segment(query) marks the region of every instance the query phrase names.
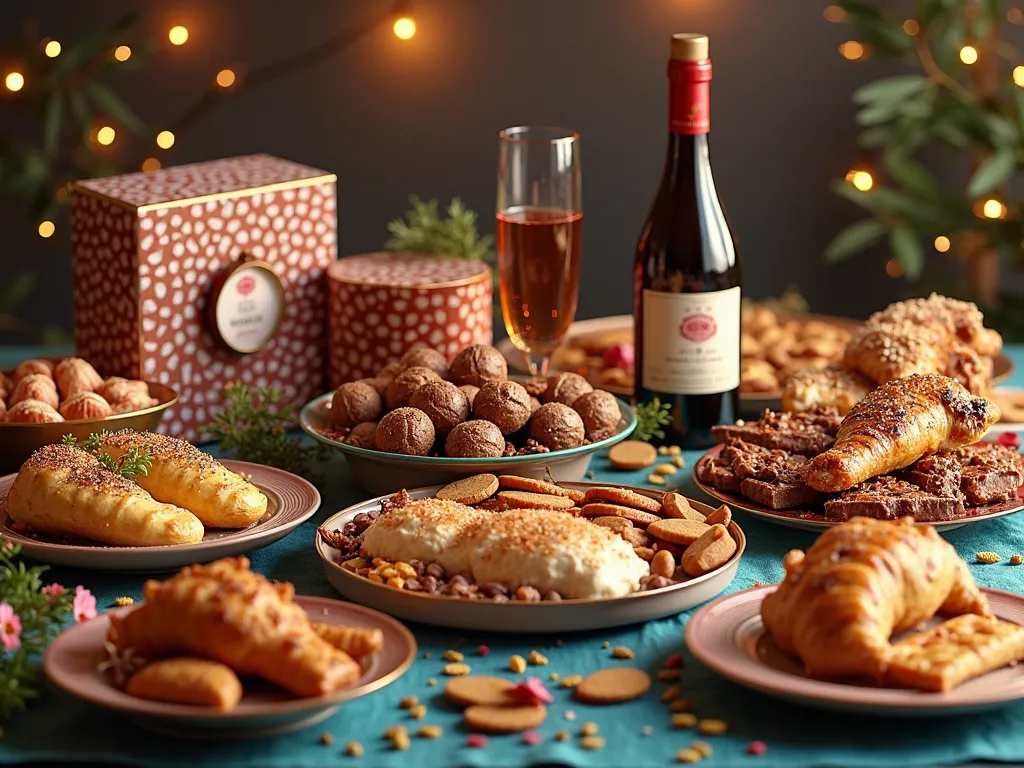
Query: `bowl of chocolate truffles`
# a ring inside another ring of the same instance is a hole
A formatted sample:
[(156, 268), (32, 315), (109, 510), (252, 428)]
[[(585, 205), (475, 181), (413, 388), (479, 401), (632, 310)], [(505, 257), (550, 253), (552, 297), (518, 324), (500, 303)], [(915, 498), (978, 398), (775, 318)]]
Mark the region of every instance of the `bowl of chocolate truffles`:
[(345, 453), (358, 483), (373, 494), (389, 493), (404, 488), (446, 483), (461, 476), (486, 472), (544, 478), (550, 468), (562, 481), (578, 481), (584, 478), (593, 454), (626, 438), (637, 425), (632, 408), (609, 392), (595, 389), (578, 373), (561, 373), (545, 378), (510, 380), (504, 356), (492, 346), (472, 345), (449, 360), (437, 350), (417, 347), (379, 371), (375, 377), (349, 382), (307, 404), (300, 414), (300, 425), (312, 437)]

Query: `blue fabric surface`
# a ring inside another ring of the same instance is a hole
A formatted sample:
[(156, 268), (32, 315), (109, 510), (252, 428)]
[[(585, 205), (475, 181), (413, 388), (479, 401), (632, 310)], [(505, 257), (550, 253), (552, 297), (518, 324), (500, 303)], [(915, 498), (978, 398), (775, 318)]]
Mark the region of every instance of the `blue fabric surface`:
[[(717, 677), (686, 654), (682, 635), (689, 611), (674, 618), (618, 630), (574, 635), (524, 637), (471, 634), (413, 625), (420, 648), (419, 658), (403, 678), (381, 691), (348, 704), (326, 722), (297, 734), (255, 741), (210, 743), (175, 740), (142, 730), (123, 717), (89, 706), (51, 687), (28, 711), (9, 720), (0, 744), (0, 765), (47, 760), (75, 763), (101, 762), (154, 767), (189, 763), (202, 766), (333, 766), (341, 764), (441, 768), (449, 766), (511, 766), (558, 763), (574, 766), (663, 766), (673, 763), (676, 751), (703, 737), (715, 747), (707, 765), (818, 766), (922, 766), (958, 764), (974, 760), (1024, 762), (1024, 701), (977, 716), (907, 720), (855, 717), (806, 709), (750, 692)], [(699, 716), (728, 719), (730, 730), (727, 736), (699, 737), (693, 730), (671, 730), (669, 712), (658, 696), (669, 683), (658, 683), (646, 697), (628, 704), (601, 708), (574, 703), (569, 692), (549, 682), (556, 699), (540, 731), (545, 738), (540, 746), (526, 746), (518, 736), (491, 737), (486, 749), (467, 748), (458, 713), (443, 701), (442, 652), (458, 647), (475, 673), (513, 676), (506, 670), (509, 655), (538, 649), (549, 658), (550, 664), (527, 671), (547, 681), (549, 673), (584, 674), (616, 664), (637, 664), (655, 673), (669, 654), (684, 653), (685, 663), (679, 685)], [(324, 504), (313, 519), (284, 540), (250, 554), (255, 569), (273, 578), (294, 582), (299, 593), (334, 597), (312, 545), (316, 525), (336, 510), (367, 497), (355, 484), (340, 455), (328, 463), (328, 478), (321, 486)], [(969, 562), (977, 551), (992, 550), (1004, 555), (1003, 564), (970, 567), (979, 584), (1017, 592), (1024, 590), (1024, 569), (1006, 565), (1009, 555), (1024, 551), (1024, 514), (950, 531), (946, 536)], [(815, 534), (779, 527), (738, 512), (736, 518), (748, 537), (747, 551), (728, 593), (781, 578), (780, 558), (789, 548), (809, 546)], [(108, 609), (120, 594), (139, 598), (144, 576), (107, 574), (55, 567), (49, 576), (68, 585), (83, 584), (95, 592), (101, 610)], [(404, 721), (413, 733), (421, 723), (441, 725), (446, 733), (438, 741), (413, 737), (409, 752), (395, 751), (380, 737), (386, 727)], [(616, 472), (602, 455), (591, 464), (598, 480), (641, 485), (647, 473)], [(607, 746), (597, 752), (579, 748), (578, 728), (588, 720), (598, 724)], [(429, 710), (424, 721), (409, 720), (397, 702), (409, 695), (417, 695)], [(687, 496), (703, 498), (688, 476), (697, 453), (687, 453), (687, 467), (676, 476)], [(636, 661), (612, 661), (605, 642), (634, 649)], [(367, 753), (358, 760), (343, 756), (346, 742), (359, 740)], [(760, 738), (769, 746), (765, 758), (746, 755), (747, 744)], [(554, 742), (553, 735), (564, 728), (574, 735), (567, 743)], [(490, 646), (487, 658), (475, 655), (480, 643)], [(320, 744), (321, 733), (334, 735), (332, 746)], [(1012, 351), (1019, 368), (1024, 359), (1023, 349)], [(644, 725), (655, 729), (649, 737), (642, 734)], [(430, 678), (438, 679), (438, 687), (427, 686)]]

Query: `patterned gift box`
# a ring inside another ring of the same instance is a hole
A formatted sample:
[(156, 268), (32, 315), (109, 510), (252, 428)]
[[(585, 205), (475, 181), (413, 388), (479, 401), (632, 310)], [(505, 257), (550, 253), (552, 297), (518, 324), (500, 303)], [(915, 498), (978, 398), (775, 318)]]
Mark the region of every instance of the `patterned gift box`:
[(470, 344), (492, 344), (492, 280), (490, 267), (482, 262), (442, 256), (405, 253), (369, 253), (342, 258), (328, 268), (330, 348), (330, 380), (332, 389), (345, 382), (373, 376), (384, 366), (415, 346), (426, 346), (437, 350), (450, 358)]
[[(178, 390), (181, 400), (162, 422), (162, 430), (194, 441), (219, 409), (227, 381), (280, 388), (287, 399), (303, 403), (325, 390), (326, 347), (324, 271), (336, 258), (336, 176), (324, 171), (265, 155), (253, 155), (74, 183), (72, 187), (72, 234), (76, 354), (91, 361), (102, 374), (158, 381)], [(245, 255), (269, 264), (284, 289), (285, 305), (279, 328), (267, 344), (257, 352), (242, 355), (223, 346), (212, 332), (205, 313), (212, 287)]]

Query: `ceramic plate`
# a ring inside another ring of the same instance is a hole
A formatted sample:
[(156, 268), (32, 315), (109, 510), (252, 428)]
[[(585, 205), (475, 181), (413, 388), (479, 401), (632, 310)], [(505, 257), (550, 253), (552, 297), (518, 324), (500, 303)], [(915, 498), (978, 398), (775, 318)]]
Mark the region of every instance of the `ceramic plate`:
[[(375, 583), (342, 568), (337, 561), (338, 551), (328, 546), (318, 534), (315, 543), (329, 581), (343, 596), (355, 602), (372, 605), (402, 619), (452, 628), (509, 633), (568, 632), (602, 629), (659, 619), (691, 608), (721, 593), (732, 582), (746, 545), (745, 536), (737, 524), (732, 522), (729, 529), (738, 549), (729, 562), (709, 574), (661, 589), (635, 593), (618, 598), (565, 600), (558, 602), (515, 602), (497, 603), (410, 592)], [(359, 513), (379, 508), (384, 496), (351, 507), (329, 518), (323, 525), (327, 530), (340, 529)], [(416, 499), (433, 496), (441, 486), (409, 490), (409, 498)], [(584, 490), (602, 484), (566, 482), (560, 485)], [(691, 500), (692, 508), (709, 515), (715, 509)], [(662, 494), (639, 488), (630, 489), (653, 498), (659, 498)]]
[(12, 531), (5, 504), (7, 492), (17, 475), (10, 475), (0, 478), (0, 537), (21, 545), (26, 556), (48, 563), (106, 571), (155, 572), (171, 570), (249, 551), (267, 545), (285, 536), (314, 514), (320, 505), (320, 495), (314, 486), (305, 480), (283, 470), (242, 461), (222, 460), (225, 466), (235, 472), (251, 476), (251, 481), (268, 497), (268, 509), (263, 518), (244, 530), (207, 529), (203, 541), (195, 544), (149, 547), (122, 547), (79, 540), (63, 541), (56, 537), (34, 537)]
[(345, 454), (357, 483), (370, 493), (381, 494), (397, 492), (398, 490), (451, 482), (459, 477), (483, 473), (504, 474), (515, 473), (519, 476), (546, 479), (546, 471), (549, 467), (560, 480), (577, 481), (583, 479), (593, 455), (627, 438), (636, 427), (636, 418), (632, 408), (619, 399), (621, 416), (616, 434), (609, 438), (576, 448), (532, 455), (480, 459), (414, 456), (395, 454), (355, 447), (325, 435), (319, 430), (331, 427), (327, 416), (333, 393), (328, 393), (308, 403), (300, 414), (300, 426), (316, 440), (339, 449)]
[[(1008, 432), (1024, 432), (1024, 422), (1000, 421), (993, 425), (989, 430), (988, 435), (996, 435)], [(1024, 388), (1016, 387), (1000, 387), (995, 390), (994, 399), (999, 402), (999, 395), (1009, 396), (1024, 402)]]
[[(974, 679), (946, 693), (929, 693), (903, 689), (820, 681), (805, 676), (798, 661), (781, 650), (764, 628), (760, 615), (762, 599), (776, 588), (772, 585), (742, 591), (719, 599), (701, 608), (688, 622), (685, 632), (686, 644), (692, 654), (707, 667), (738, 684), (778, 698), (818, 708), (880, 716), (922, 716), (953, 715), (993, 708), (1024, 698), (1024, 664), (1003, 668)], [(1024, 597), (1001, 591), (983, 588), (996, 617), (1016, 623), (1024, 623)]]
[[(416, 656), (417, 646), (412, 633), (397, 621), (374, 610), (326, 598), (296, 596), (295, 601), (316, 621), (337, 625), (382, 629), (385, 640), (383, 649), (364, 661), (362, 675), (354, 685), (327, 696), (301, 699), (267, 683), (249, 679), (243, 680), (244, 696), (235, 709), (223, 712), (200, 707), (151, 701), (130, 696), (108, 684), (96, 670), (104, 655), (104, 643), (109, 624), (109, 614), (73, 626), (58, 636), (47, 650), (44, 659), (44, 671), (51, 681), (65, 691), (92, 704), (126, 713), (141, 726), (177, 737), (211, 739), (268, 737), (309, 727), (333, 715), (341, 703), (373, 692), (395, 681), (409, 668)], [(112, 611), (119, 614), (131, 611), (130, 607)]]
[[(704, 483), (698, 479), (698, 468), (704, 462), (717, 455), (724, 446), (718, 445), (706, 452), (694, 465), (693, 481), (704, 493), (735, 508), (784, 526), (806, 530), (822, 530), (838, 525), (842, 521), (827, 521), (820, 511), (815, 511), (795, 509), (775, 510), (757, 504), (741, 495), (720, 490)], [(955, 520), (932, 523), (924, 522), (920, 525), (930, 525), (940, 532), (951, 530), (970, 524), (990, 520), (1017, 512), (1024, 509), (1024, 485), (1018, 491), (1018, 498), (1010, 501), (969, 508), (968, 514)]]

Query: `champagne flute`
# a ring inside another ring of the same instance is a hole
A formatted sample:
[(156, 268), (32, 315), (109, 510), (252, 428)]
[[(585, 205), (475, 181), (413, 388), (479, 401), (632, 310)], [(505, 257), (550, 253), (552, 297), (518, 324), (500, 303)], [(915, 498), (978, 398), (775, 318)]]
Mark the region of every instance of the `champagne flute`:
[(500, 294), (504, 323), (511, 341), (524, 355), (532, 376), (546, 376), (551, 355), (562, 342), (576, 313), (579, 292), (582, 218), (582, 191), (578, 133), (568, 129), (545, 126), (522, 126), (505, 129), (500, 134), (496, 226)]

